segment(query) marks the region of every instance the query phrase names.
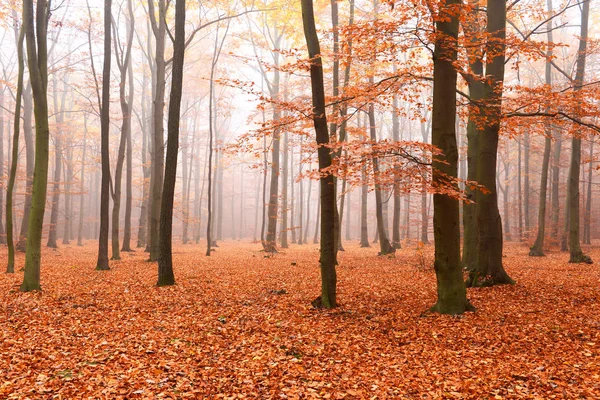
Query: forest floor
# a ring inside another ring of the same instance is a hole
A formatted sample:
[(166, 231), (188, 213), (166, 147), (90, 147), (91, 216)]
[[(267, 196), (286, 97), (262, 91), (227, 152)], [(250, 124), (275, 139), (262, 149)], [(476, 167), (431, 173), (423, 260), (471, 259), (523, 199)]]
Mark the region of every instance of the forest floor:
[[(340, 307), (333, 311), (317, 311), (309, 304), (319, 293), (318, 245), (295, 245), (268, 259), (258, 245), (232, 241), (222, 243), (212, 257), (205, 257), (202, 245), (177, 245), (174, 253), (177, 286), (158, 288), (156, 265), (145, 262), (144, 252), (124, 253), (122, 260), (111, 262), (111, 272), (95, 272), (96, 242), (83, 247), (63, 246), (57, 250), (43, 250), (42, 293), (19, 293), (22, 273), (0, 276), (0, 398), (61, 399), (200, 398), (215, 399), (270, 398), (393, 399), (469, 398), (474, 399), (529, 398), (600, 398), (600, 266), (567, 264), (568, 255), (555, 251), (542, 258), (527, 258), (527, 246), (507, 244), (505, 266), (517, 285), (468, 290), (468, 296), (478, 311), (455, 317), (424, 313), (435, 301), (435, 275), (432, 268), (433, 247), (416, 250), (414, 245), (397, 253), (395, 258), (377, 257), (377, 248), (361, 249), (353, 242), (339, 255), (338, 284)], [(600, 250), (591, 250), (589, 255), (600, 263)], [(0, 249), (0, 260), (6, 260), (6, 249)]]

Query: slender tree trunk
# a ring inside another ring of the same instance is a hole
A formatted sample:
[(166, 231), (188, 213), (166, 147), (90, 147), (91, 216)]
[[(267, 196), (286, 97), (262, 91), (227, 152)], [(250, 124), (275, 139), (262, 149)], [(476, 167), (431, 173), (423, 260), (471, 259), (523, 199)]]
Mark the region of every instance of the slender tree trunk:
[[(219, 30), (217, 29), (211, 65), (211, 70), (209, 88), (209, 143), (208, 166), (208, 210), (207, 233), (207, 247), (206, 256), (210, 256), (212, 248), (216, 243), (213, 239), (214, 230), (213, 229), (213, 185), (212, 168), (213, 142), (215, 134), (215, 107), (214, 103), (215, 99), (215, 78), (216, 68), (221, 51), (229, 30), (229, 21), (223, 37), (219, 44)], [(216, 165), (218, 169), (218, 160), (217, 158)], [(219, 209), (219, 213), (223, 212)]]
[(122, 179), (128, 139), (131, 134), (131, 112), (133, 92), (131, 85), (129, 85), (129, 93), (126, 94), (128, 71), (131, 65), (130, 61), (132, 44), (133, 43), (134, 19), (131, 3), (129, 1), (129, 15), (127, 23), (127, 48), (119, 55), (119, 47), (115, 45), (116, 60), (120, 74), (119, 93), (119, 97), (122, 116), (121, 133), (115, 170), (114, 185), (112, 220), (111, 228), (112, 232), (112, 260), (120, 260), (120, 243), (119, 239), (120, 227), (120, 214), (122, 195)]
[(321, 229), (320, 254), (321, 280), (321, 295), (313, 302), (314, 306), (330, 309), (337, 307), (336, 294), (336, 287), (337, 281), (336, 272), (337, 256), (336, 252), (337, 246), (336, 218), (337, 214), (336, 207), (336, 194), (333, 175), (329, 173), (325, 174), (322, 172), (331, 166), (332, 158), (330, 150), (327, 146), (330, 140), (327, 123), (322, 62), (320, 56), (321, 52), (315, 24), (312, 0), (301, 0), (303, 23), (304, 30), (309, 56), (311, 63), (310, 69), (313, 111), (313, 118), (318, 148), (319, 169), (321, 173), (320, 181), (321, 195), (320, 201), (321, 207)]
[(4, 229), (4, 225), (2, 219), (2, 214), (1, 210), (5, 208), (3, 203), (4, 197), (3, 193), (4, 185), (4, 87), (2, 83), (0, 83), (0, 244), (6, 244), (6, 237)]
[[(127, 67), (129, 91), (127, 101), (128, 105), (127, 109), (128, 113), (126, 117), (127, 124), (126, 161), (127, 168), (126, 183), (126, 192), (125, 215), (122, 251), (127, 252), (133, 251), (131, 247), (131, 239), (132, 223), (131, 225), (132, 213), (133, 190), (132, 186), (133, 164), (132, 133), (132, 129), (131, 125), (133, 104), (134, 88), (132, 62), (131, 57), (129, 57), (128, 67)], [(128, 1), (129, 15), (131, 23), (130, 29), (133, 33), (134, 27), (134, 18), (131, 0)]]
[[(572, 154), (570, 166), (568, 183), (569, 191), (569, 237), (570, 263), (592, 263), (592, 259), (588, 256), (584, 254), (580, 246), (580, 239), (579, 235), (580, 221), (579, 182), (581, 163), (581, 138), (575, 134), (572, 139)], [(577, 56), (576, 73), (573, 93), (577, 104), (577, 98), (584, 84), (588, 31), (589, 12), (591, 0), (587, 0), (583, 4), (581, 16), (581, 26), (580, 41)]]
[(307, 195), (306, 200), (306, 221), (304, 229), (304, 237), (303, 242), (304, 244), (308, 244), (308, 232), (310, 225), (310, 209), (312, 193), (312, 180), (313, 179), (309, 178), (309, 182)]
[[(547, 191), (549, 169), (550, 157), (552, 142), (552, 127), (549, 121), (545, 123), (545, 138), (540, 185), (540, 191), (538, 211), (538, 227), (537, 236), (534, 244), (530, 249), (529, 256), (544, 256), (544, 246), (546, 219)], [(548, 21), (546, 25), (547, 33), (547, 42), (549, 46), (546, 52), (547, 60), (545, 64), (545, 84), (552, 88), (552, 67), (550, 61), (553, 55), (552, 45), (553, 41), (552, 22)], [(552, 16), (552, 0), (547, 0), (548, 17)]]
[[(55, 151), (54, 167), (53, 186), (52, 204), (50, 218), (50, 223), (48, 235), (47, 247), (53, 248), (57, 248), (57, 229), (59, 213), (60, 187), (62, 162), (63, 155), (62, 132), (56, 132), (54, 137)], [(60, 104), (58, 101), (58, 90), (56, 73), (53, 76), (53, 85), (54, 91), (53, 95), (54, 103), (54, 108), (56, 112), (56, 122), (59, 127), (63, 125), (64, 121), (66, 86)]]
[(524, 235), (522, 240), (528, 240), (529, 238), (531, 226), (530, 225), (530, 183), (529, 178), (530, 170), (529, 166), (530, 150), (530, 136), (528, 131), (526, 130), (524, 134), (524, 191), (523, 195), (524, 207)]
[[(21, 107), (25, 64), (23, 47), (25, 35), (25, 27), (21, 24), (17, 38), (17, 52), (18, 64), (17, 87), (15, 98), (15, 111), (14, 115), (11, 166), (7, 189), (6, 212), (6, 226), (8, 250), (8, 254), (7, 273), (14, 273), (15, 269), (15, 253), (13, 233), (13, 195), (18, 166), (19, 144), (19, 140), (21, 116)], [(17, 29), (15, 24), (15, 31)]]
[[(394, 169), (393, 200), (393, 204), (392, 243), (393, 247), (397, 249), (401, 248), (400, 237), (401, 198), (400, 183), (399, 185), (400, 174), (401, 173), (400, 169), (397, 165)], [(398, 112), (399, 103), (398, 96), (396, 93), (393, 97), (392, 124), (392, 140), (397, 143), (400, 139), (400, 128)], [(396, 72), (396, 66), (394, 63), (394, 72)]]
[[(456, 141), (455, 123), (456, 113), (456, 92), (457, 72), (452, 63), (457, 59), (457, 42), (459, 23), (459, 16), (454, 5), (461, 4), (456, 0), (450, 0), (440, 5), (438, 20), (435, 25), (437, 31), (433, 61), (432, 144), (440, 149), (443, 153), (440, 160), (434, 160), (432, 173), (434, 185), (442, 182), (445, 176), (457, 177), (458, 151)], [(460, 262), (460, 229), (459, 202), (457, 198), (444, 194), (437, 193), (433, 195), (434, 209), (434, 229), (435, 259), (434, 266), (437, 282), (437, 301), (431, 310), (444, 314), (460, 314), (472, 308), (467, 298)]]
[(70, 244), (72, 233), (72, 199), (71, 192), (73, 177), (73, 145), (71, 137), (67, 137), (66, 144), (66, 161), (65, 184), (65, 214), (63, 238), (62, 245)]
[(287, 129), (284, 133), (283, 167), (282, 176), (282, 225), (280, 235), (280, 244), (281, 248), (289, 248), (288, 239), (288, 176), (289, 154), (289, 147), (288, 134)]
[(523, 204), (522, 181), (522, 148), (521, 141), (518, 141), (518, 173), (517, 177), (518, 181), (518, 195), (517, 193), (518, 201), (518, 220), (519, 218), (518, 225), (518, 240), (522, 241), (524, 237), (523, 234)]
[(173, 206), (177, 173), (177, 163), (179, 144), (180, 111), (183, 86), (183, 74), (185, 47), (185, 0), (176, 0), (175, 21), (175, 36), (173, 58), (171, 92), (170, 96), (168, 122), (168, 132), (165, 177), (161, 202), (158, 271), (158, 286), (172, 285), (175, 283), (172, 258), (172, 238)]
[[(395, 248), (390, 245), (385, 229), (382, 203), (383, 203), (381, 186), (379, 182), (380, 176), (379, 161), (376, 155), (372, 159), (375, 184), (376, 209), (377, 231), (379, 236), (380, 250), (379, 255), (386, 255), (395, 252)], [(377, 140), (376, 135), (375, 115), (373, 103), (369, 103), (368, 110), (369, 128), (371, 141), (375, 144)], [(371, 83), (373, 83), (373, 79), (371, 76), (369, 79)]]
[[(264, 250), (267, 252), (276, 252), (276, 237), (278, 214), (279, 192), (280, 156), (280, 129), (277, 123), (281, 117), (281, 111), (278, 104), (280, 88), (279, 51), (274, 51), (274, 58), (273, 81), (269, 86), (271, 96), (273, 103), (273, 112), (272, 116), (276, 126), (273, 131), (272, 143), (271, 147), (272, 151), (270, 185), (268, 209), (267, 221), (267, 231), (266, 240), (264, 243)], [(274, 34), (277, 50), (282, 36), (275, 27)]]
[(551, 212), (552, 232), (552, 236), (557, 244), (560, 240), (560, 233), (559, 218), (560, 208), (559, 199), (560, 165), (560, 161), (562, 142), (562, 137), (560, 130), (556, 129), (554, 133), (554, 146), (552, 172), (552, 176), (551, 180), (552, 184), (551, 202), (552, 214)]
[(87, 136), (88, 132), (87, 121), (87, 115), (88, 114), (84, 113), (84, 135), (82, 141), (82, 158), (80, 176), (80, 191), (79, 214), (78, 234), (77, 245), (79, 246), (83, 246), (83, 240), (84, 218), (84, 207), (85, 177), (85, 173), (87, 146)]
[[(147, 121), (147, 106), (148, 102), (146, 93), (147, 79), (146, 74), (143, 74), (142, 82), (141, 103), (142, 154), (141, 156), (142, 162), (142, 173), (143, 177), (142, 190), (142, 200), (140, 208), (140, 214), (138, 227), (137, 248), (145, 248), (147, 245), (147, 225), (149, 218), (149, 204), (151, 201), (150, 193), (151, 181), (151, 169), (148, 165), (148, 146), (152, 147), (152, 141), (148, 142), (149, 130), (154, 132), (151, 122), (148, 130)], [(152, 77), (152, 93), (156, 85), (154, 83), (155, 79), (154, 68), (151, 57), (148, 56)], [(148, 32), (147, 39), (147, 51), (149, 56), (151, 50), (150, 39), (150, 32)]]
[(366, 164), (363, 162), (361, 169), (361, 178), (363, 183), (361, 187), (361, 206), (360, 219), (361, 223), (360, 226), (361, 230), (360, 243), (360, 247), (370, 247), (369, 239), (368, 234), (368, 217), (367, 213), (368, 209), (367, 207), (368, 193), (368, 185), (366, 182), (367, 178), (366, 169)]
[(34, 174), (35, 152), (34, 136), (32, 124), (33, 104), (31, 80), (27, 85), (23, 93), (23, 130), (26, 154), (26, 181), (23, 217), (21, 221), (21, 226), (18, 243), (16, 245), (16, 250), (24, 252), (26, 249), (27, 237), (32, 201), (33, 182)]
[(593, 135), (590, 139), (590, 161), (588, 169), (587, 186), (587, 193), (585, 205), (584, 224), (584, 244), (591, 244), (591, 212), (592, 190), (592, 183), (593, 177), (592, 173), (593, 169), (593, 154), (594, 140)]
[(110, 83), (111, 51), (111, 8), (112, 0), (105, 0), (104, 15), (104, 60), (102, 90), (101, 125), (101, 159), (102, 171), (100, 205), (100, 224), (98, 257), (96, 270), (109, 270), (108, 257), (109, 214), (110, 165), (109, 150), (110, 110)]

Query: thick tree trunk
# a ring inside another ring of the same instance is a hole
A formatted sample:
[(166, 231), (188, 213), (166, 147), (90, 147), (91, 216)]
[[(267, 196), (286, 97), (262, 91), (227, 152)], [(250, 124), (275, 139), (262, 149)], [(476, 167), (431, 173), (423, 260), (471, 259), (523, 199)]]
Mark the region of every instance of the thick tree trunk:
[[(441, 184), (446, 176), (456, 177), (458, 157), (455, 128), (456, 108), (456, 92), (457, 72), (453, 65), (457, 55), (457, 40), (459, 24), (459, 16), (454, 5), (460, 3), (456, 0), (450, 0), (446, 3), (440, 5), (440, 20), (436, 22), (437, 32), (433, 62), (432, 144), (440, 149), (443, 153), (440, 160), (434, 160), (433, 169), (433, 184)], [(457, 198), (445, 194), (435, 193), (434, 198), (434, 228), (435, 260), (434, 265), (437, 281), (437, 301), (431, 310), (444, 314), (460, 314), (472, 308), (467, 299), (460, 262), (460, 229), (459, 202)]]
[(40, 272), (42, 232), (47, 190), (49, 149), (49, 127), (47, 93), (48, 78), (47, 57), (47, 23), (50, 4), (45, 0), (38, 0), (36, 6), (36, 25), (34, 25), (33, 0), (23, 0), (23, 28), (26, 33), (27, 58), (33, 95), (36, 126), (34, 177), (32, 188), (32, 201), (27, 234), (24, 278), (19, 290), (26, 292), (34, 290), (40, 290)]
[(177, 163), (179, 143), (180, 110), (183, 85), (183, 72), (185, 48), (185, 0), (176, 0), (175, 21), (175, 36), (173, 58), (171, 90), (169, 106), (168, 123), (168, 132), (165, 176), (161, 203), (158, 271), (158, 286), (172, 285), (175, 283), (172, 258), (172, 235), (173, 207), (176, 181), (177, 177)]
[(321, 278), (321, 296), (312, 303), (316, 306), (329, 309), (337, 307), (336, 292), (337, 279), (336, 274), (337, 255), (336, 251), (337, 247), (336, 216), (336, 194), (333, 175), (329, 173), (325, 174), (322, 172), (331, 166), (332, 159), (330, 150), (327, 146), (329, 139), (326, 112), (322, 62), (320, 56), (321, 52), (315, 24), (312, 0), (301, 0), (303, 24), (308, 51), (311, 62), (310, 70), (313, 108), (313, 118), (318, 148), (319, 169), (321, 173), (320, 183), (321, 193), (320, 203), (321, 207), (321, 229), (320, 254)]
[(499, 212), (496, 179), (498, 144), (501, 117), (502, 93), (504, 75), (505, 53), (506, 4), (504, 0), (489, 0), (487, 11), (487, 32), (493, 40), (488, 40), (486, 52), (486, 80), (484, 84), (484, 98), (486, 102), (484, 109), (485, 122), (481, 133), (479, 146), (477, 172), (477, 182), (485, 186), (489, 193), (479, 195), (476, 208), (479, 237), (479, 252), (477, 269), (469, 274), (469, 285), (475, 286), (514, 283), (503, 268), (502, 261), (503, 240), (502, 231), (502, 222)]
[(165, 48), (166, 18), (166, 0), (158, 0), (158, 17), (156, 17), (154, 9), (154, 0), (149, 0), (148, 3), (149, 8), (150, 20), (155, 39), (155, 53), (156, 85), (154, 95), (153, 110), (152, 114), (153, 122), (153, 137), (151, 169), (151, 179), (149, 217), (148, 246), (150, 254), (149, 261), (157, 261), (159, 254), (158, 242), (161, 204), (160, 203), (163, 189), (164, 159), (165, 154), (164, 145), (164, 125), (163, 127), (165, 97), (166, 75)]

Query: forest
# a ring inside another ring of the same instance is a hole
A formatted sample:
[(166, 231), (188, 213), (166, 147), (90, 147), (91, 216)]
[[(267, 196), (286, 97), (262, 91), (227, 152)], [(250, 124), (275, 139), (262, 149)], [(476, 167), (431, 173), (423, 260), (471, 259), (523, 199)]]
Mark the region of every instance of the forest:
[(501, 399), (600, 398), (600, 230), (599, 148), (594, 139), (600, 132), (600, 42), (597, 7), (588, 0), (3, 0), (0, 5), (0, 270), (0, 399), (276, 399)]

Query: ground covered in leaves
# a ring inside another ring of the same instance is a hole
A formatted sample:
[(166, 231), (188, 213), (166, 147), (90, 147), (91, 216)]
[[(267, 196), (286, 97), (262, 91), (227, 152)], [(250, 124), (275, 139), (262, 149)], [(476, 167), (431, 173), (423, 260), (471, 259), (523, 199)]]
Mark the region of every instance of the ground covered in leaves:
[[(338, 269), (340, 309), (321, 312), (310, 307), (320, 284), (317, 245), (294, 246), (268, 259), (257, 244), (225, 241), (209, 259), (200, 245), (176, 246), (175, 255), (177, 286), (157, 288), (156, 264), (146, 263), (144, 252), (124, 253), (122, 261), (113, 261), (109, 272), (94, 272), (96, 245), (68, 246), (43, 252), (42, 293), (19, 293), (21, 273), (0, 275), (0, 399), (146, 398), (292, 398), (371, 399), (474, 398), (600, 398), (600, 266), (567, 264), (568, 254), (554, 252), (543, 258), (528, 258), (525, 246), (507, 245), (505, 266), (517, 285), (469, 290), (468, 295), (478, 312), (453, 317), (422, 313), (435, 302), (435, 276), (431, 266), (433, 248), (418, 250), (413, 245), (398, 252), (395, 258), (377, 257), (377, 249), (360, 249), (356, 243), (347, 244)], [(591, 257), (600, 262), (600, 251), (591, 251)], [(6, 260), (5, 249), (1, 249), (0, 260)]]

